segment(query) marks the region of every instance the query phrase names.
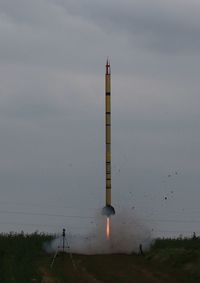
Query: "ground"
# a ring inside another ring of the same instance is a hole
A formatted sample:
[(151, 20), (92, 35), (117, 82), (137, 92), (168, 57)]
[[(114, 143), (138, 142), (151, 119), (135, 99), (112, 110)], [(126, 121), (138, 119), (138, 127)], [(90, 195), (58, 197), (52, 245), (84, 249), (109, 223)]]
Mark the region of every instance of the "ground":
[(0, 283), (9, 283), (13, 282), (20, 283), (27, 283), (31, 282), (40, 283), (82, 283), (86, 282), (91, 283), (124, 283), (128, 282), (147, 283), (169, 283), (193, 283), (200, 282), (200, 239), (196, 238), (194, 239), (160, 240), (156, 240), (150, 251), (142, 255), (135, 254), (127, 255), (120, 254), (116, 255), (93, 255), (91, 256), (59, 253), (52, 264), (54, 254), (48, 254), (43, 250), (44, 243), (50, 241), (53, 236), (49, 235), (41, 235), (36, 233), (32, 235), (16, 234), (0, 235)]

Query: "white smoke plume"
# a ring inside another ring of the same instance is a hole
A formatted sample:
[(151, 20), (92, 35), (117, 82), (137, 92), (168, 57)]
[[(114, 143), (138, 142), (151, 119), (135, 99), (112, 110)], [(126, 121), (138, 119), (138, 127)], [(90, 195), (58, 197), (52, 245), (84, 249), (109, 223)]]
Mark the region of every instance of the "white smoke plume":
[[(139, 252), (139, 246), (142, 245), (143, 251), (148, 250), (152, 242), (151, 234), (148, 228), (143, 224), (138, 221), (135, 215), (131, 216), (124, 212), (123, 213), (117, 214), (111, 218), (110, 240), (108, 240), (105, 233), (106, 227), (106, 217), (99, 214), (96, 218), (96, 229), (88, 232), (88, 234), (76, 234), (66, 233), (65, 251), (78, 254), (85, 254), (89, 255), (96, 254), (115, 254), (117, 253), (130, 254), (134, 252), (137, 253)], [(62, 235), (49, 243), (45, 243), (45, 248), (47, 252), (55, 252), (58, 250), (62, 250)]]

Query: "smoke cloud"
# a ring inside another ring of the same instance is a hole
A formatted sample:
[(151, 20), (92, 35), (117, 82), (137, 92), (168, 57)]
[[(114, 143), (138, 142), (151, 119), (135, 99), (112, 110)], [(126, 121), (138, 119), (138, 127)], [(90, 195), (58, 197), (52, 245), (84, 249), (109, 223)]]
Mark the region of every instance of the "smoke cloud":
[[(141, 244), (144, 251), (149, 249), (152, 242), (151, 234), (149, 230), (146, 225), (138, 221), (136, 215), (129, 215), (125, 212), (120, 212), (122, 213), (116, 215), (111, 218), (111, 233), (110, 238), (108, 241), (105, 234), (106, 226), (106, 216), (96, 215), (96, 229), (90, 231), (86, 234), (72, 234), (68, 232), (66, 233), (65, 250), (67, 252), (79, 254), (84, 254), (88, 255), (97, 254), (115, 254), (119, 253), (128, 254), (135, 253), (139, 252), (139, 248), (140, 244)], [(62, 235), (49, 243), (45, 243), (45, 250), (50, 253), (58, 251), (62, 251), (62, 246), (63, 240)]]

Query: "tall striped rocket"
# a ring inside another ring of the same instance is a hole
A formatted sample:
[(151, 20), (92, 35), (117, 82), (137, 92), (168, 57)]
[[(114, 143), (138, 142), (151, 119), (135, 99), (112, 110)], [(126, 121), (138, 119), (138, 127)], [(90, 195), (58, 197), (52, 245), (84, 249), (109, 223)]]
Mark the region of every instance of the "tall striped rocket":
[(105, 81), (105, 134), (106, 154), (106, 200), (106, 204), (107, 206), (111, 205), (111, 77), (110, 64), (107, 60), (106, 68)]
[(106, 173), (105, 171), (106, 181), (106, 205), (104, 209), (103, 207), (103, 214), (107, 215), (108, 216), (115, 214), (115, 210), (114, 209), (111, 205), (111, 70), (109, 61), (107, 60), (106, 66), (105, 81), (105, 145), (106, 149), (105, 164)]

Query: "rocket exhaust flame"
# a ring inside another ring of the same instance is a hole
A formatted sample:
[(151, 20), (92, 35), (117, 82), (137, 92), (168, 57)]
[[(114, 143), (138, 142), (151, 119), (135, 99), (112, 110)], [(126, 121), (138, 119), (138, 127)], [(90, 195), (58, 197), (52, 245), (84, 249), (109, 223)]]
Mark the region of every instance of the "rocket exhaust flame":
[(106, 226), (106, 239), (109, 240), (110, 238), (110, 219), (111, 218), (107, 217)]

